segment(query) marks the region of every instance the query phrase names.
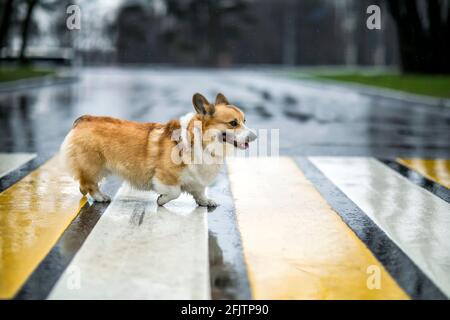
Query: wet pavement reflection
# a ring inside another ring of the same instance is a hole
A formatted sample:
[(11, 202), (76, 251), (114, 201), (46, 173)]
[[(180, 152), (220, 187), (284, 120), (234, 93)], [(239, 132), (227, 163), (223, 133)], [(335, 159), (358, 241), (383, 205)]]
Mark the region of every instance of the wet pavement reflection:
[(191, 97), (194, 92), (201, 92), (212, 97), (218, 92), (224, 92), (232, 102), (245, 110), (249, 125), (256, 128), (280, 129), (280, 154), (297, 155), (358, 155), (382, 157), (437, 157), (448, 158), (450, 154), (450, 108), (416, 104), (388, 98), (382, 98), (360, 94), (350, 89), (331, 86), (319, 86), (310, 82), (274, 77), (262, 72), (244, 71), (184, 70), (165, 69), (83, 69), (78, 83), (47, 87), (25, 91), (0, 93), (0, 146), (2, 152), (25, 152), (52, 153), (57, 150), (64, 135), (77, 117), (84, 114), (107, 115), (141, 121), (166, 121), (192, 111)]
[(246, 267), (242, 253), (242, 247), (235, 212), (234, 204), (225, 169), (216, 180), (214, 184), (208, 188), (208, 194), (216, 200), (221, 205), (208, 213), (209, 245), (211, 295), (213, 299), (251, 299)]

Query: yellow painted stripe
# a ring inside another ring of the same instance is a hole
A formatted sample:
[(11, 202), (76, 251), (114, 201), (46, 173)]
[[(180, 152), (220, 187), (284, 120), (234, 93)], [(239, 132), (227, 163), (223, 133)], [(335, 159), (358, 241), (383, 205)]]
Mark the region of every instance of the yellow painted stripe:
[[(382, 265), (331, 208), (290, 158), (234, 158), (228, 160), (228, 165), (231, 187), (235, 200), (235, 205), (250, 282), (253, 297), (257, 299), (408, 299), (408, 297), (386, 271)], [(380, 289), (376, 288), (376, 274), (380, 275)]]
[(413, 170), (418, 172), (427, 178), (436, 182), (450, 189), (450, 160), (446, 159), (426, 159), (412, 158), (408, 159), (402, 158), (398, 158), (397, 161), (402, 164)]
[(54, 157), (46, 163), (0, 194), (0, 298), (5, 299), (14, 297), (27, 278), (51, 249), (65, 229), (76, 216), (81, 208), (86, 202), (86, 198), (82, 198), (75, 183), (69, 176), (64, 174), (60, 168), (58, 158)]

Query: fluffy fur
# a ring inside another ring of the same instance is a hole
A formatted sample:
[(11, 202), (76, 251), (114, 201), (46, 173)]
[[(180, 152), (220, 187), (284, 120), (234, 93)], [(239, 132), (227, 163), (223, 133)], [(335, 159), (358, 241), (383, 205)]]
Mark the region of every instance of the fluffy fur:
[[(164, 124), (158, 123), (141, 123), (107, 117), (99, 117), (86, 115), (78, 118), (62, 144), (61, 151), (64, 161), (74, 178), (79, 182), (80, 192), (84, 195), (88, 194), (96, 201), (102, 202), (110, 201), (110, 197), (99, 190), (99, 182), (108, 175), (113, 174), (119, 176), (138, 189), (153, 190), (160, 194), (157, 204), (162, 205), (178, 197), (183, 190), (191, 194), (199, 206), (217, 206), (214, 201), (206, 197), (205, 188), (212, 182), (219, 172), (223, 162), (224, 153), (216, 151), (231, 146), (244, 149), (248, 147), (248, 143), (256, 139), (256, 135), (244, 125), (245, 117), (243, 112), (235, 106), (229, 104), (228, 100), (221, 94), (217, 95), (215, 103), (211, 105), (201, 94), (194, 94), (193, 103), (196, 113), (191, 113), (178, 120), (172, 120)], [(208, 154), (214, 161), (195, 161), (193, 154), (196, 148)]]

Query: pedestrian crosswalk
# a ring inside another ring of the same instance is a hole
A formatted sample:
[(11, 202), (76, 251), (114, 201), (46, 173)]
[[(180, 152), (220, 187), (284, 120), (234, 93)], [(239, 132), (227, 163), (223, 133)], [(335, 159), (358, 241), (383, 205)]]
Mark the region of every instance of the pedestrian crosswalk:
[(450, 204), (414, 184), (376, 160), (371, 158), (323, 158), (315, 157), (310, 160), (339, 188), (350, 198), (412, 259), (430, 279), (434, 281), (446, 295), (450, 297), (450, 284), (447, 280), (450, 273), (450, 230), (446, 227), (450, 226)]
[[(251, 297), (255, 299), (397, 299), (450, 297), (449, 279), (450, 275), (450, 203), (409, 180), (377, 159), (368, 157), (307, 157), (308, 166), (302, 166), (293, 158), (283, 157), (228, 158), (225, 174), (219, 178), (229, 180), (232, 198), (226, 212), (235, 216), (236, 228), (224, 228), (224, 233), (237, 231), (240, 245), (235, 248), (242, 251)], [(74, 229), (73, 222), (76, 216), (92, 214), (98, 208), (82, 197), (75, 182), (62, 171), (57, 155), (0, 193), (0, 299), (21, 298), (20, 291), (37, 277), (41, 285), (47, 278), (39, 275), (43, 262), (59, 264), (57, 259), (49, 260), (49, 253), (58, 241), (76, 233), (82, 233), (80, 244), (74, 247), (69, 240), (58, 246), (58, 252), (76, 251), (55, 269), (54, 281), (47, 286), (33, 285), (34, 290), (41, 291), (38, 296), (50, 299), (210, 299), (214, 278), (211, 274), (211, 250), (220, 250), (220, 244), (212, 242), (214, 236), (209, 229), (207, 209), (196, 206), (190, 195), (184, 195), (163, 207), (156, 206), (155, 193), (134, 190), (124, 184), (119, 188), (112, 201), (90, 226)], [(397, 163), (448, 189), (448, 159), (396, 159)], [(309, 166), (314, 167), (332, 187), (325, 196), (320, 180), (311, 178)], [(351, 223), (343, 217), (354, 214), (353, 205), (363, 212), (364, 220), (355, 214), (356, 220)], [(399, 247), (404, 257), (386, 258), (394, 247)], [(398, 271), (409, 274), (414, 286), (405, 285)], [(12, 170), (24, 162), (23, 157), (17, 157), (20, 164), (5, 170)], [(220, 188), (211, 188), (211, 198)], [(411, 291), (420, 286), (424, 286), (419, 293)], [(337, 199), (330, 202), (330, 195)]]
[(136, 191), (125, 185), (120, 189), (109, 207), (104, 213), (78, 253), (63, 274), (50, 294), (50, 299), (210, 299), (207, 244), (208, 245), (206, 208), (198, 207), (184, 194), (177, 201), (160, 208), (156, 204), (156, 195), (151, 192)]
[(405, 159), (399, 158), (398, 162), (412, 169), (417, 171), (425, 177), (430, 179), (450, 189), (450, 160), (444, 159), (419, 159), (415, 158), (409, 159)]
[(86, 202), (86, 198), (81, 198), (77, 187), (70, 177), (62, 173), (57, 156), (46, 163), (9, 188), (0, 193), (0, 230), (1, 238), (0, 285), (0, 298), (9, 298), (13, 297), (42, 259), (47, 255), (58, 239)]
[[(231, 186), (235, 199), (236, 211), (254, 299), (406, 299), (406, 295), (364, 245), (353, 233), (330, 207), (290, 158), (260, 158), (246, 159), (229, 160)], [(380, 288), (372, 291), (367, 285), (369, 268), (376, 268), (382, 281)]]

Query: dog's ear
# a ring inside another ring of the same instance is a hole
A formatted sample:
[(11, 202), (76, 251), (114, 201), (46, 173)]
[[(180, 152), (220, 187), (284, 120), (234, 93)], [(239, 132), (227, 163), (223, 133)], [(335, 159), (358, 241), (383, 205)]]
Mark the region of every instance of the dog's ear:
[(215, 111), (214, 105), (211, 105), (206, 98), (202, 95), (198, 93), (195, 93), (193, 97), (193, 104), (196, 111), (198, 113), (202, 115), (213, 115)]
[(218, 93), (216, 97), (215, 104), (216, 105), (223, 104), (228, 105), (230, 104), (227, 99), (222, 93)]

